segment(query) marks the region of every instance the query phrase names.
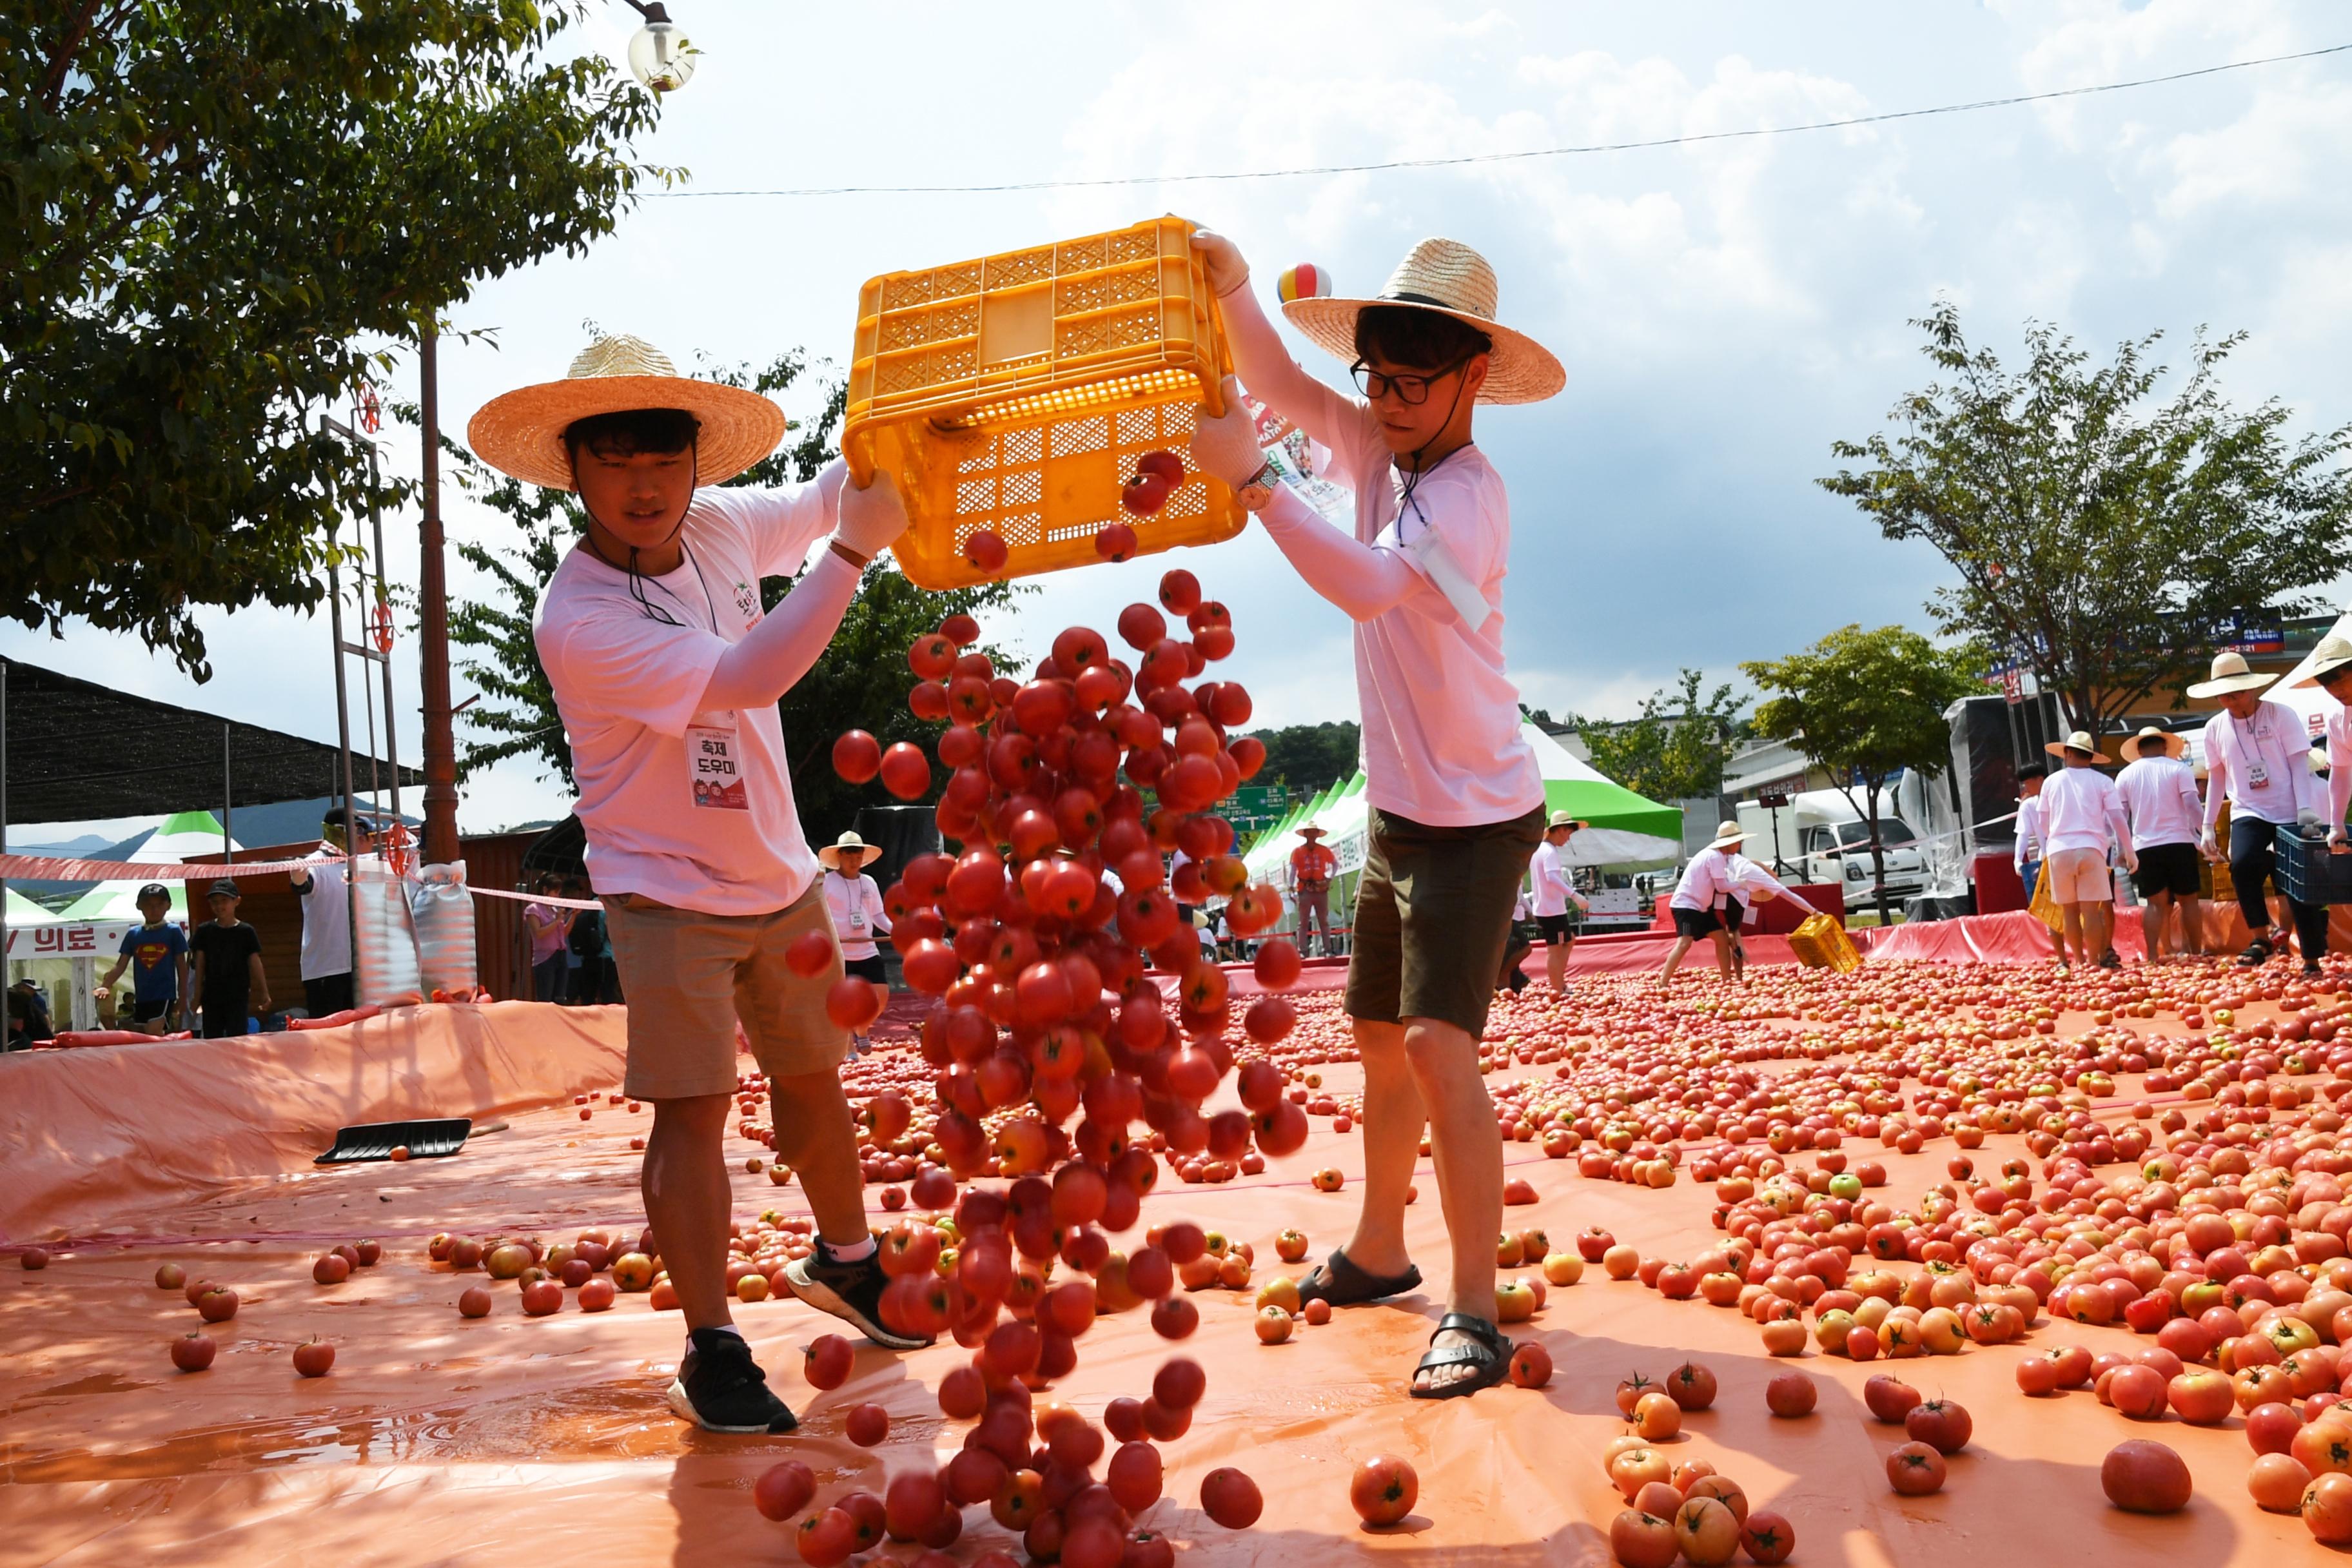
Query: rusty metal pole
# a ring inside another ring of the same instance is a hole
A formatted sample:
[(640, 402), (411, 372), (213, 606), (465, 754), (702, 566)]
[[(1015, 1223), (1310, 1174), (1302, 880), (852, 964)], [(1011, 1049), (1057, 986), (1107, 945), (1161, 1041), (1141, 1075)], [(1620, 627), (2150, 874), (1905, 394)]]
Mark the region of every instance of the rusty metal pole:
[(457, 799), (449, 665), (444, 536), (439, 504), (436, 327), (429, 319), (419, 335), (420, 411), (423, 431), (421, 557), (419, 588), (421, 620), (420, 671), (423, 716), (424, 827), (422, 861), (446, 864), (458, 858)]

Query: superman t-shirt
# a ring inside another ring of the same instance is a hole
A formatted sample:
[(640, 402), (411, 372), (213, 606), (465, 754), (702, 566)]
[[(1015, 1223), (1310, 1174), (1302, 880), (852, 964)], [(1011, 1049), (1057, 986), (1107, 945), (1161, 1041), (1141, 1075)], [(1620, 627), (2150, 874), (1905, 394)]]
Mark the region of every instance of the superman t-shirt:
[(186, 935), (179, 926), (166, 922), (161, 926), (137, 926), (125, 933), (120, 952), (132, 959), (136, 1000), (142, 1003), (167, 1002), (177, 999), (178, 960), (188, 949)]

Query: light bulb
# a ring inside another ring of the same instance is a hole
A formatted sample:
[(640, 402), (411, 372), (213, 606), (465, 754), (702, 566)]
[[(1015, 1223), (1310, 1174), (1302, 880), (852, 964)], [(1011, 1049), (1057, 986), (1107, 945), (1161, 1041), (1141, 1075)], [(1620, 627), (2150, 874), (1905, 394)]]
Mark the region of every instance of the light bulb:
[(645, 26), (632, 37), (628, 49), (628, 66), (637, 80), (655, 94), (665, 94), (682, 87), (691, 78), (698, 53), (675, 24), (669, 20), (659, 6), (653, 6)]

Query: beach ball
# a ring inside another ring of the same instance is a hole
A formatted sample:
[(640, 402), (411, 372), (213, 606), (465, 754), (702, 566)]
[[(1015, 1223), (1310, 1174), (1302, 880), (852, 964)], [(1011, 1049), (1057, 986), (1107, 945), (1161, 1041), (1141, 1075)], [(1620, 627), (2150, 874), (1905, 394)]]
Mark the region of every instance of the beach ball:
[(1312, 263), (1300, 263), (1286, 269), (1280, 275), (1277, 287), (1278, 299), (1286, 303), (1303, 299), (1330, 296), (1333, 292), (1332, 281), (1327, 270)]

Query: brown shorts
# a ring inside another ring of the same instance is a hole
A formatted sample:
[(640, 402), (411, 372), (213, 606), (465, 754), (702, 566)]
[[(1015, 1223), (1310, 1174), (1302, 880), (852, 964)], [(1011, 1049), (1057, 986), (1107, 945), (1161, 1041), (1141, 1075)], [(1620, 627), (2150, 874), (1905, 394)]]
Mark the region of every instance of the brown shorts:
[(1539, 807), (1515, 820), (1463, 827), (1433, 827), (1373, 808), (1369, 815), (1366, 862), (1359, 888), (1344, 1005), (1351, 1017), (1391, 1025), (1410, 1017), (1429, 1017), (1453, 1024), (1476, 1037), (1483, 1031), (1511, 923), (1517, 889), (1544, 829), (1545, 813)]
[(833, 1069), (845, 1056), (848, 1035), (829, 1020), (824, 1005), (826, 991), (844, 973), (837, 946), (826, 969), (803, 979), (784, 960), (789, 944), (806, 931), (831, 929), (820, 885), (814, 882), (799, 900), (784, 909), (763, 915), (719, 916), (671, 907), (632, 893), (604, 898), (613, 950), (626, 999), (628, 1055), (624, 1090), (634, 1099), (660, 1100), (733, 1093), (738, 1081), (736, 1027), (739, 1018), (760, 1068), (772, 1079)]

